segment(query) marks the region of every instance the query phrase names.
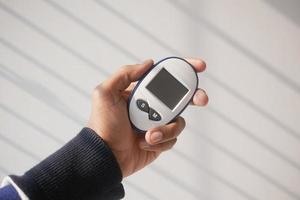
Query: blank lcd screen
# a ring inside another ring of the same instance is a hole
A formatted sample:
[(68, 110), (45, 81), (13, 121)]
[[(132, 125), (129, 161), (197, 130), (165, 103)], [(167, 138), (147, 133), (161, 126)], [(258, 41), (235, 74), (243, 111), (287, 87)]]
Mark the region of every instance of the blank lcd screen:
[(169, 73), (166, 69), (162, 68), (146, 87), (146, 88), (160, 100), (168, 107), (169, 107), (172, 111), (175, 107), (185, 95), (189, 90), (183, 85), (173, 76)]

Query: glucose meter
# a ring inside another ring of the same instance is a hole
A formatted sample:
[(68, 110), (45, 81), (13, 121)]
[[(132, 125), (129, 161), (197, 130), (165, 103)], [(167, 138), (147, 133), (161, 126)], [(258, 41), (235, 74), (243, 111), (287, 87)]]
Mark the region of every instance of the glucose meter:
[(128, 101), (128, 106), (129, 118), (132, 125), (138, 132), (145, 132), (149, 129), (155, 127), (167, 124), (171, 122), (175, 118), (187, 107), (198, 87), (198, 77), (196, 72), (192, 65), (182, 58), (176, 57), (168, 57), (154, 64), (146, 74), (139, 81), (133, 90)]

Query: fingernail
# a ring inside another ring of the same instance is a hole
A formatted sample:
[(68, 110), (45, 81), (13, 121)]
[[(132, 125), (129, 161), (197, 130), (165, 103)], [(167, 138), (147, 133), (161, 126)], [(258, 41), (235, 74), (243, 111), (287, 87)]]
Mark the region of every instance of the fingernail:
[(158, 131), (154, 132), (150, 135), (151, 142), (156, 143), (162, 140), (163, 136), (162, 132)]
[(194, 98), (194, 100), (196, 104), (200, 104), (203, 96), (205, 95), (205, 92), (202, 90), (198, 90), (195, 95)]
[(148, 59), (144, 61), (143, 64), (148, 64), (146, 63), (152, 62), (152, 59)]

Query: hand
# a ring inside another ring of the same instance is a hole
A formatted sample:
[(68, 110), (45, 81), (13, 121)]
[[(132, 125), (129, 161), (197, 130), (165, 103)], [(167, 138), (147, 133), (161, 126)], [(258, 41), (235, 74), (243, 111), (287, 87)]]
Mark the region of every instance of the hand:
[[(157, 127), (147, 131), (145, 135), (137, 134), (135, 132), (132, 128), (128, 117), (127, 104), (128, 97), (132, 90), (136, 81), (153, 65), (153, 60), (148, 60), (141, 64), (123, 66), (122, 68), (101, 84), (96, 87), (93, 93), (92, 102), (92, 112), (87, 126), (92, 129), (108, 144), (115, 156), (120, 166), (123, 176), (126, 177), (141, 169), (150, 163), (158, 157), (160, 153), (169, 149), (175, 144), (178, 136), (185, 127), (185, 122), (183, 118), (179, 117), (172, 123), (159, 127)], [(193, 98), (192, 104), (202, 106), (206, 105), (208, 101), (208, 98), (204, 90), (198, 89)], [(201, 72), (205, 70), (205, 63), (199, 59), (187, 59), (187, 61), (193, 65), (197, 72)]]

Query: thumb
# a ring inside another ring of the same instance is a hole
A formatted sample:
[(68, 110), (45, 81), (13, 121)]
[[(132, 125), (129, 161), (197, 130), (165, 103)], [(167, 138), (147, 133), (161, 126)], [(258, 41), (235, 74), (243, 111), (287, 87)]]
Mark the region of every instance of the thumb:
[(113, 94), (119, 93), (125, 90), (131, 83), (132, 82), (136, 81), (149, 69), (152, 65), (153, 67), (153, 61), (154, 60), (150, 59), (145, 61), (141, 64), (129, 65), (124, 66), (121, 68), (108, 79), (102, 84), (104, 87), (109, 89)]

